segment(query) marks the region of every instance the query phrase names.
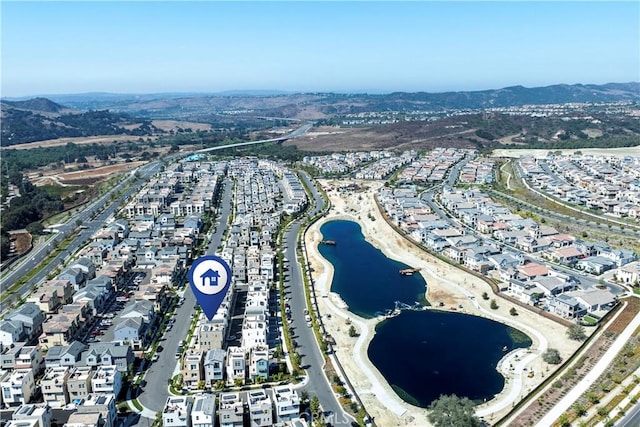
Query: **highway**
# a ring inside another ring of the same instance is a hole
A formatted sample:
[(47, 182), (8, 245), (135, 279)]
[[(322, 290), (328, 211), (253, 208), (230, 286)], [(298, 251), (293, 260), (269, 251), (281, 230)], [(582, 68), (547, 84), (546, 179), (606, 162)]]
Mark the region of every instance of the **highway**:
[(197, 150), (189, 154), (198, 153), (205, 153), (209, 152), (222, 150), (230, 148), (245, 146), (254, 145), (271, 142), (283, 142), (287, 140), (296, 138), (304, 134), (313, 127), (313, 123), (307, 123), (288, 134), (280, 137), (268, 139), (225, 145), (208, 148)]
[[(113, 215), (120, 203), (128, 198), (144, 184), (148, 178), (158, 172), (161, 166), (161, 162), (154, 162), (137, 168), (140, 177), (136, 179), (135, 171), (131, 172), (125, 180), (56, 229), (59, 231), (47, 243), (36, 248), (26, 255), (25, 259), (13, 267), (2, 279), (0, 283), (0, 290), (3, 294), (22, 277), (45, 260), (49, 253), (62, 241), (73, 234), (80, 223), (86, 227), (80, 231), (69, 246), (46, 264), (44, 268), (16, 291), (17, 299), (28, 295), (36, 284), (45, 279), (49, 272), (64, 264), (84, 243), (93, 234), (105, 224), (106, 219)], [(107, 207), (103, 209), (113, 195), (132, 182), (136, 182), (125, 193)], [(15, 300), (9, 298), (0, 303), (0, 312), (5, 312)], [(94, 219), (90, 218), (97, 213)]]

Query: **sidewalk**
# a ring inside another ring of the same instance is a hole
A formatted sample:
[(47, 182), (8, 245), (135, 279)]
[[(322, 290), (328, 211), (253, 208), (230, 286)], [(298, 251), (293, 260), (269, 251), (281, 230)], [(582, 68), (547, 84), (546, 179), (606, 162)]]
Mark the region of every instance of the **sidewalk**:
[[(594, 405), (588, 410), (586, 415), (582, 418), (588, 420), (595, 416), (596, 416), (598, 408), (605, 406), (621, 393), (628, 386), (634, 381), (635, 377), (640, 377), (640, 367), (635, 372), (626, 378), (610, 392), (605, 395), (599, 403)], [(611, 419), (623, 408), (630, 402), (631, 398), (640, 392), (640, 383), (621, 401), (617, 407), (613, 409), (609, 415)], [(599, 425), (603, 425), (603, 423), (599, 423)]]
[(592, 385), (611, 363), (615, 357), (631, 337), (636, 329), (640, 326), (640, 314), (638, 314), (627, 327), (618, 337), (607, 351), (588, 374), (574, 387), (566, 394), (564, 398), (553, 407), (535, 426), (544, 427), (552, 425), (563, 413), (567, 411), (574, 402)]

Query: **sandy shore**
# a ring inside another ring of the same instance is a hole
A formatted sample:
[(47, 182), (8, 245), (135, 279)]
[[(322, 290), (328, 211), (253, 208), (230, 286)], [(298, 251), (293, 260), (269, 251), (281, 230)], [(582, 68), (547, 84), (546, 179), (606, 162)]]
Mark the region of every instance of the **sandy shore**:
[[(318, 252), (317, 247), (322, 238), (319, 229), (325, 222), (338, 219), (352, 220), (359, 223), (366, 239), (390, 258), (401, 261), (413, 267), (419, 268), (427, 284), (426, 297), (431, 303), (444, 302), (445, 308), (463, 306), (462, 312), (487, 317), (510, 325), (528, 334), (534, 340), (531, 348), (510, 353), (500, 362), (498, 368), (506, 378), (504, 390), (492, 400), (478, 407), (477, 413), (488, 421), (497, 420), (509, 411), (513, 405), (543, 380), (554, 367), (549, 366), (541, 360), (541, 354), (548, 348), (557, 348), (564, 359), (576, 350), (579, 344), (566, 338), (566, 328), (548, 319), (540, 317), (520, 307), (516, 306), (519, 316), (510, 316), (509, 311), (514, 305), (498, 297), (499, 308), (493, 311), (489, 307), (489, 301), (484, 301), (481, 296), (483, 292), (491, 293), (490, 286), (483, 281), (443, 262), (410, 244), (396, 233), (383, 219), (375, 204), (374, 193), (383, 183), (367, 181), (358, 183), (368, 187), (365, 191), (351, 194), (340, 194), (336, 190), (328, 192), (332, 207), (328, 215), (310, 228), (305, 237), (308, 256), (312, 266), (318, 305), (327, 330), (336, 340), (336, 354), (346, 373), (368, 411), (379, 426), (417, 425), (428, 426), (427, 411), (402, 401), (367, 357), (367, 348), (375, 332), (375, 326), (381, 319), (364, 319), (348, 311), (340, 297), (330, 291), (334, 268)], [(360, 334), (358, 338), (349, 337), (347, 319), (353, 323)], [(525, 372), (534, 371), (534, 376), (530, 379)], [(328, 181), (320, 182), (327, 189)], [(335, 181), (330, 185), (335, 188)]]

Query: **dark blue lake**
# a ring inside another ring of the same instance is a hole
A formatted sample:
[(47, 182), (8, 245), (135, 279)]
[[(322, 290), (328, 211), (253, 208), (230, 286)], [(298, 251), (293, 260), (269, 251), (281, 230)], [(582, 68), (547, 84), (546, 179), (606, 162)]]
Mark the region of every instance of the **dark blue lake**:
[(319, 251), (334, 267), (334, 274), (331, 290), (339, 294), (348, 305), (350, 311), (364, 318), (370, 318), (379, 313), (395, 308), (395, 300), (412, 306), (417, 302), (425, 304), (426, 282), (420, 274), (405, 276), (401, 275), (398, 271), (412, 267), (390, 259), (364, 239), (359, 224), (352, 221), (339, 220), (325, 223), (320, 229), (324, 240), (332, 240), (336, 242), (336, 246), (326, 245), (319, 245)]
[(368, 349), (369, 358), (402, 399), (417, 406), (425, 407), (442, 394), (455, 394), (479, 402), (491, 399), (504, 388), (504, 377), (496, 371), (497, 362), (505, 355), (505, 345), (509, 352), (511, 349), (531, 346), (530, 338), (518, 330), (497, 322), (477, 316), (433, 310), (421, 311), (404, 311), (399, 315), (377, 324), (376, 333)]
[[(455, 394), (479, 402), (492, 398), (504, 388), (504, 379), (496, 370), (497, 363), (508, 350), (532, 345), (530, 338), (521, 332), (504, 324), (476, 316), (433, 310), (406, 311), (377, 325), (376, 333), (368, 349), (369, 358), (402, 399), (417, 406), (425, 407), (442, 394)], [(320, 253), (335, 266), (331, 289), (340, 295), (349, 306), (349, 310), (363, 317), (369, 317), (394, 307), (396, 300), (412, 305), (416, 301), (424, 302), (425, 282), (421, 275), (401, 276), (398, 271), (409, 266), (390, 259), (365, 240), (357, 223), (343, 220), (328, 222), (321, 227), (323, 239), (336, 241), (336, 246), (320, 245)]]

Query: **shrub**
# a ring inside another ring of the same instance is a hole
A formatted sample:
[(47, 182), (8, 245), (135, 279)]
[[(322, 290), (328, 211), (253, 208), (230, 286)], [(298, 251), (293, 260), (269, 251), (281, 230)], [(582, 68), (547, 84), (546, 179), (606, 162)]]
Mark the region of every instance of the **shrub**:
[(567, 334), (570, 339), (578, 341), (583, 341), (586, 339), (586, 335), (584, 327), (580, 325), (574, 324), (576, 325), (571, 325), (567, 330)]
[(561, 363), (562, 359), (558, 350), (553, 348), (549, 348), (542, 356), (543, 360), (547, 363), (556, 365)]

